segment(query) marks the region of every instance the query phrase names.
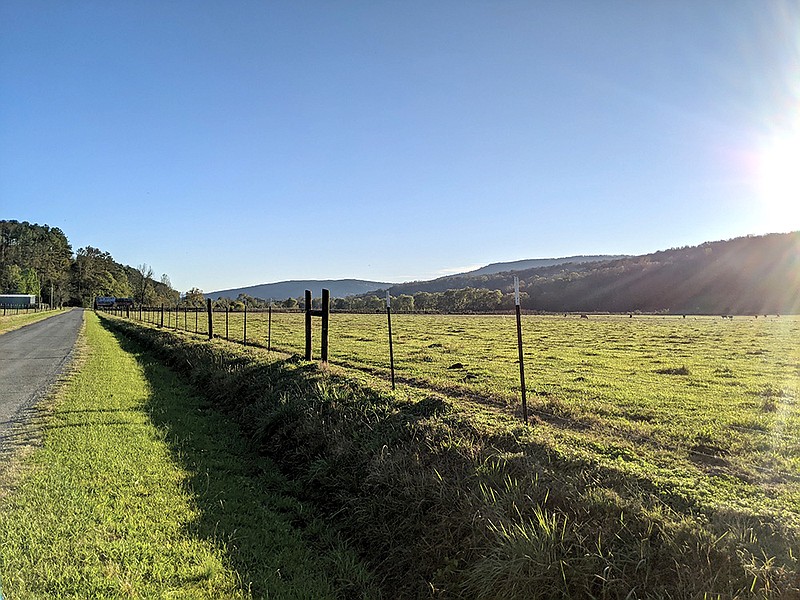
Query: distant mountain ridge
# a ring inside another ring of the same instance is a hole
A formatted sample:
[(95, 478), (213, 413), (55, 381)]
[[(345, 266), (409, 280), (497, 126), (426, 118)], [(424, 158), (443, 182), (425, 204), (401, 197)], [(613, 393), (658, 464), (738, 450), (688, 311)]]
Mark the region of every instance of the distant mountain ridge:
[(547, 267), (571, 263), (577, 264), (595, 262), (599, 262), (629, 258), (631, 255), (578, 255), (569, 257), (555, 258), (531, 259), (520, 260), (508, 262), (492, 263), (476, 270), (471, 271), (451, 276), (451, 277), (489, 275), (503, 272), (520, 271), (535, 268)]
[[(221, 298), (235, 299), (241, 294), (264, 300), (282, 300), (301, 297), (306, 289), (310, 289), (315, 297), (320, 296), (323, 288), (329, 289), (332, 297), (340, 298), (359, 295), (371, 292), (376, 292), (394, 287), (399, 284), (353, 279), (343, 279), (339, 280), (292, 280), (228, 289), (206, 293), (205, 297), (214, 300)], [(627, 257), (623, 255), (585, 255), (560, 258), (529, 259), (499, 263), (492, 263), (473, 271), (446, 276), (432, 281), (439, 281), (534, 268), (554, 266), (569, 263), (584, 263), (618, 259)]]
[(504, 281), (517, 274), (522, 278), (532, 273), (549, 271), (564, 272), (580, 272), (588, 270), (599, 264), (633, 258), (629, 255), (578, 255), (559, 258), (527, 259), (509, 262), (493, 263), (472, 271), (445, 276), (426, 281), (414, 281), (398, 284), (392, 284), (388, 289), (392, 295), (413, 294), (420, 292), (436, 293), (454, 289), (462, 289), (468, 287), (490, 289), (502, 289), (507, 287)]
[(265, 300), (281, 300), (302, 297), (306, 289), (311, 290), (314, 297), (320, 297), (322, 288), (329, 289), (332, 297), (344, 297), (361, 294), (380, 289), (386, 289), (394, 284), (354, 279), (343, 279), (339, 280), (293, 280), (229, 289), (206, 293), (204, 297), (213, 299), (226, 298), (236, 299), (241, 294)]
[(479, 275), (465, 274), (423, 282), (413, 282), (391, 286), (388, 291), (394, 296), (439, 293), (468, 288), (500, 291), (508, 295), (513, 289), (514, 276), (519, 277), (523, 308), (548, 312), (664, 312), (698, 314), (800, 314), (800, 231), (743, 237), (660, 251), (649, 254), (605, 261), (563, 264)]
[[(326, 286), (334, 298), (381, 296), (388, 290), (393, 297), (414, 296), (414, 307), (449, 312), (463, 310), (492, 310), (488, 308), (469, 308), (469, 296), (483, 297), (468, 290), (493, 290), (496, 308), (507, 307), (508, 298), (512, 297), (514, 277), (519, 277), (523, 309), (550, 312), (666, 312), (690, 314), (800, 314), (800, 232), (749, 236), (660, 251), (640, 256), (577, 256), (558, 259), (535, 259), (492, 264), (473, 271), (426, 281), (415, 281), (399, 284), (358, 280), (293, 281), (214, 292), (207, 297), (236, 297), (240, 293), (263, 299), (296, 298), (311, 288), (316, 298)], [(440, 296), (434, 303), (430, 299), (431, 294)]]

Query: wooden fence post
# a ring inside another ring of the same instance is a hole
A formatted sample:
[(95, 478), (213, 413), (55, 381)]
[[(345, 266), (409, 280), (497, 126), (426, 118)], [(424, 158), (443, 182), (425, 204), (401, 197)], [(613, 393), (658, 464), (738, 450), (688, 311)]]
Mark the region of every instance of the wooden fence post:
[(160, 325), (158, 326), (163, 327), (164, 325), (164, 306), (165, 305), (161, 304), (160, 311)]
[(207, 298), (207, 303), (208, 325), (208, 336), (209, 340), (213, 339), (213, 319), (212, 302), (211, 298)]
[(328, 289), (322, 289), (322, 312), (321, 316), (322, 320), (321, 343), (321, 358), (323, 362), (328, 363), (328, 338), (329, 326), (330, 304), (330, 293)]
[(310, 289), (305, 291), (305, 360), (312, 360), (312, 316), (318, 316), (322, 318), (321, 349), (321, 360), (326, 363), (328, 362), (328, 340), (330, 305), (330, 293), (328, 289), (322, 289), (322, 305), (321, 309), (312, 309), (312, 297)]
[(270, 301), (268, 312), (268, 352), (271, 352), (271, 335), (272, 313), (272, 301)]
[(225, 320), (226, 332), (225, 337), (226, 341), (229, 340), (229, 317), (230, 309), (229, 305), (227, 306), (226, 307), (226, 316)]
[(247, 346), (247, 306), (245, 302), (244, 306), (243, 327), (243, 345)]
[(305, 360), (310, 361), (312, 358), (312, 340), (311, 313), (312, 295), (310, 290), (305, 290), (305, 307), (304, 305), (305, 313)]

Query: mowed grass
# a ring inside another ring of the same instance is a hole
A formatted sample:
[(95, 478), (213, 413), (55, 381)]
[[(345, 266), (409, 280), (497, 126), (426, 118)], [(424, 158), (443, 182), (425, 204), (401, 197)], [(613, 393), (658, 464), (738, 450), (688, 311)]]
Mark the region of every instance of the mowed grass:
[[(236, 407), (255, 444), (305, 480), (306, 487), (371, 557), (398, 597), (424, 597), (485, 598), (578, 597), (613, 598), (730, 598), (797, 597), (800, 518), (797, 421), (798, 319), (635, 317), (524, 317), (524, 330), (531, 422), (527, 428), (520, 423), (514, 317), (396, 315), (393, 321), (399, 380), (397, 392), (389, 391), (385, 315), (333, 315), (331, 321), (331, 367), (323, 368), (280, 354), (120, 323), (118, 327), (149, 342), (223, 403)], [(272, 333), (274, 347), (291, 354), (302, 352), (302, 314), (275, 314)], [(248, 342), (265, 344), (264, 317), (249, 314)]]
[[(523, 316), (523, 334), (528, 403), (533, 424), (556, 446), (650, 479), (671, 493), (714, 506), (742, 507), (787, 514), (794, 523), (800, 516), (800, 317), (784, 316), (723, 318), (690, 316), (593, 316), (587, 319), (571, 316)], [(432, 390), (520, 415), (520, 390), (514, 315), (472, 316), (395, 314), (393, 318), (395, 369), (400, 390)], [(329, 359), (333, 365), (364, 372), (383, 381), (389, 380), (387, 315), (331, 314)], [(304, 353), (303, 313), (273, 312), (270, 335), (266, 312), (247, 313), (247, 343), (270, 347), (291, 354)], [(231, 340), (243, 340), (243, 313), (229, 313), (227, 331)], [(214, 333), (225, 337), (225, 313), (215, 313)], [(314, 319), (314, 356), (320, 357), (319, 319)], [(205, 314), (200, 315), (198, 329), (206, 332)], [(189, 329), (193, 332), (193, 314), (188, 314)]]
[[(50, 415), (41, 418), (43, 444), (21, 467), (22, 475), (14, 477), (12, 491), (0, 499), (0, 575), (4, 592), (8, 598), (335, 598), (348, 588), (347, 598), (368, 594), (367, 577), (346, 547), (313, 517), (312, 513), (288, 493), (290, 487), (268, 460), (253, 458), (233, 426), (211, 409), (170, 371), (126, 340), (121, 341), (100, 326), (95, 315), (87, 312), (85, 362), (60, 393)], [(307, 524), (305, 536), (291, 525), (294, 520)], [(320, 541), (310, 546), (311, 536)]]
[[(61, 313), (62, 309), (35, 312), (24, 312), (17, 314), (8, 314), (4, 315), (0, 314), (0, 334), (17, 329), (31, 323), (37, 322)], [(0, 308), (0, 313), (3, 311)]]

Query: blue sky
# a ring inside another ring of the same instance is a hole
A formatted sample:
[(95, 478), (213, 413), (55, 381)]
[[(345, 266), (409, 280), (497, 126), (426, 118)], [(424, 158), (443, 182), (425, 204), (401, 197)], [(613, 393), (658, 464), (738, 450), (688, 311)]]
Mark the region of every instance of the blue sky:
[(743, 0), (551, 1), (163, 2), (48, 2), (5, 0), (0, 5), (0, 217), (62, 227), (75, 249), (92, 244), (129, 265), (148, 264), (182, 290), (197, 286), (207, 291), (288, 279), (351, 277), (384, 281), (420, 280), (497, 261), (596, 253), (640, 253), (751, 234), (800, 229), (800, 10), (797, 2)]

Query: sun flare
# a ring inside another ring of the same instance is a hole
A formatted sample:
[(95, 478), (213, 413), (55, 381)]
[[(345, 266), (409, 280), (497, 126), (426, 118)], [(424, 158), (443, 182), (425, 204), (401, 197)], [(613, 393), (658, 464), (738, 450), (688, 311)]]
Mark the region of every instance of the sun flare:
[(795, 228), (800, 227), (800, 129), (795, 129), (791, 134), (775, 139), (761, 151), (758, 166), (758, 190), (759, 198), (765, 210), (771, 212), (774, 219), (778, 220), (788, 228)]

